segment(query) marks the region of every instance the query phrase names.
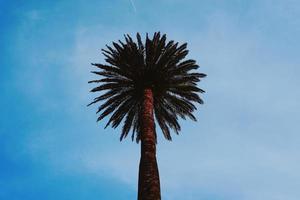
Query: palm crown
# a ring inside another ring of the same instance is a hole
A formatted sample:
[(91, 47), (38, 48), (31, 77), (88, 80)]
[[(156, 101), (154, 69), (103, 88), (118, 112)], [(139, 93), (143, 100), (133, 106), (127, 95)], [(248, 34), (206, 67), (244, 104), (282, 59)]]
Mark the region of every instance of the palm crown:
[(151, 40), (147, 34), (145, 43), (142, 42), (140, 34), (137, 32), (137, 43), (129, 35), (125, 35), (125, 43), (119, 40), (118, 43), (113, 42), (112, 46), (106, 45), (107, 49), (102, 49), (105, 60), (108, 64), (91, 64), (97, 67), (100, 71), (92, 71), (92, 73), (102, 76), (100, 79), (89, 81), (89, 83), (98, 83), (99, 85), (91, 90), (91, 92), (102, 92), (100, 96), (96, 97), (89, 105), (105, 100), (105, 102), (99, 106), (97, 113), (100, 113), (98, 121), (111, 114), (106, 126), (110, 125), (115, 129), (124, 119), (124, 123), (121, 135), (120, 140), (127, 136), (132, 128), (132, 140), (136, 135), (136, 141), (140, 141), (141, 117), (141, 113), (143, 97), (143, 91), (146, 89), (151, 89), (153, 93), (155, 118), (161, 129), (166, 139), (171, 140), (170, 128), (178, 134), (180, 130), (180, 126), (178, 122), (178, 116), (184, 119), (188, 117), (196, 122), (196, 117), (191, 113), (196, 110), (195, 103), (204, 103), (198, 94), (205, 92), (197, 86), (197, 82), (206, 75), (202, 73), (192, 72), (199, 67), (194, 60), (184, 58), (188, 55), (187, 43), (180, 45), (172, 41), (166, 41), (166, 35), (161, 35), (157, 31)]

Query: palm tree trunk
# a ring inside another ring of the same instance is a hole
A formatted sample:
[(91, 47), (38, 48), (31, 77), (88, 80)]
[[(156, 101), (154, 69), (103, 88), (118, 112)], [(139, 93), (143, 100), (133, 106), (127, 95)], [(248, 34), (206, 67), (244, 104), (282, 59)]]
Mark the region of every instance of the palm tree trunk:
[(139, 168), (138, 196), (138, 200), (161, 200), (160, 191), (160, 186), (159, 175), (156, 158), (156, 141), (154, 121), (153, 110), (153, 94), (151, 89), (145, 89), (144, 94), (143, 107), (142, 114), (141, 151), (141, 156)]

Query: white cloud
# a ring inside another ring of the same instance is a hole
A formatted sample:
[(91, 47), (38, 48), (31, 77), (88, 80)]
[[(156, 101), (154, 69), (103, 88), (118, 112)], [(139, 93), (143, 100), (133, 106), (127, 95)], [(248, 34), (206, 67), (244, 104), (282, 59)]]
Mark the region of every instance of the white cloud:
[[(161, 179), (163, 197), (171, 199), (199, 199), (189, 194), (212, 197), (220, 199), (259, 200), (263, 199), (276, 200), (286, 199), (293, 200), (300, 196), (298, 191), (300, 176), (298, 170), (300, 163), (298, 157), (300, 150), (298, 146), (300, 139), (296, 132), (300, 129), (297, 120), (299, 109), (299, 93), (297, 89), (298, 78), (295, 74), (297, 64), (294, 60), (290, 60), (271, 54), (274, 50), (268, 44), (273, 41), (267, 41), (262, 30), (244, 29), (237, 20), (222, 12), (217, 12), (208, 17), (208, 26), (192, 34), (190, 38), (185, 38), (185, 30), (179, 30), (173, 27), (165, 27), (176, 37), (183, 40), (189, 39), (191, 56), (199, 61), (202, 71), (209, 75), (200, 85), (208, 92), (203, 96), (206, 104), (199, 107), (199, 123), (183, 122), (183, 130), (181, 136), (174, 136), (174, 141), (171, 143), (160, 140), (158, 146), (158, 157)], [(55, 168), (65, 169), (63, 173), (91, 173), (97, 176), (110, 176), (135, 188), (137, 184), (137, 173), (139, 158), (139, 146), (128, 141), (118, 143), (118, 131), (103, 131), (101, 126), (96, 128), (93, 108), (84, 110), (83, 106), (91, 99), (93, 95), (87, 95), (89, 87), (87, 81), (93, 76), (88, 73), (92, 68), (89, 62), (102, 62), (103, 58), (100, 54), (100, 49), (110, 41), (114, 41), (129, 30), (108, 29), (100, 25), (91, 27), (79, 27), (76, 31), (74, 49), (71, 53), (72, 60), (65, 60), (60, 57), (67, 65), (64, 69), (66, 76), (66, 83), (62, 87), (68, 94), (68, 104), (72, 109), (66, 110), (72, 118), (66, 121), (77, 124), (69, 124), (61, 129), (48, 130), (44, 133), (33, 133), (34, 136), (41, 135), (27, 143), (32, 157), (45, 155), (43, 162), (51, 162)], [(39, 95), (44, 94), (44, 89), (37, 88)], [(42, 78), (35, 81), (42, 82), (36, 85), (45, 85)], [(47, 71), (40, 71), (40, 77)]]

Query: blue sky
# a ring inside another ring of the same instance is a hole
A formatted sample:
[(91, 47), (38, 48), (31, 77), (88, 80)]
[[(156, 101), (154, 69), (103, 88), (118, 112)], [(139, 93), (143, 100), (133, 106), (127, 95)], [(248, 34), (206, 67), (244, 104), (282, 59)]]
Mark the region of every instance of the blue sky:
[(189, 43), (190, 58), (196, 59), (200, 65), (200, 70), (209, 76), (199, 85), (208, 92), (202, 96), (206, 103), (197, 110), (198, 123), (183, 120), (181, 136), (174, 136), (172, 142), (165, 141), (160, 136), (157, 149), (163, 199), (168, 200), (298, 200), (300, 196), (300, 123), (300, 78), (300, 37), (300, 2), (295, 0), (227, 0), (188, 1), (180, 0), (133, 0), (134, 7), (130, 0), (90, 1), (77, 0), (45, 1), (8, 1), (0, 0), (0, 67), (1, 110), (0, 123), (0, 199), (17, 200), (21, 199), (72, 200), (114, 199), (123, 200), (136, 199), (139, 155), (139, 146), (128, 139), (120, 143), (118, 130), (104, 129), (104, 123), (96, 123), (95, 107), (86, 107), (93, 97), (88, 91), (92, 87), (86, 83), (92, 78), (90, 62), (103, 62), (100, 50), (104, 45), (121, 38), (124, 33), (133, 34), (160, 31), (167, 34), (168, 38)]

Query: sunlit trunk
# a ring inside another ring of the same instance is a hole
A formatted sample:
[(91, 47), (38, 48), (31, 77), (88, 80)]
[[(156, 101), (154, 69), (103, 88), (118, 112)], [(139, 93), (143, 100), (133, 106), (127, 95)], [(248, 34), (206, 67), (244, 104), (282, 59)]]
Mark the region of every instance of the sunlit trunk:
[(156, 158), (156, 143), (154, 122), (153, 109), (153, 94), (151, 89), (145, 89), (144, 94), (143, 106), (142, 115), (142, 121), (141, 144), (141, 156), (139, 168), (139, 172), (138, 195), (138, 200), (161, 200), (160, 191), (160, 186), (159, 175)]

